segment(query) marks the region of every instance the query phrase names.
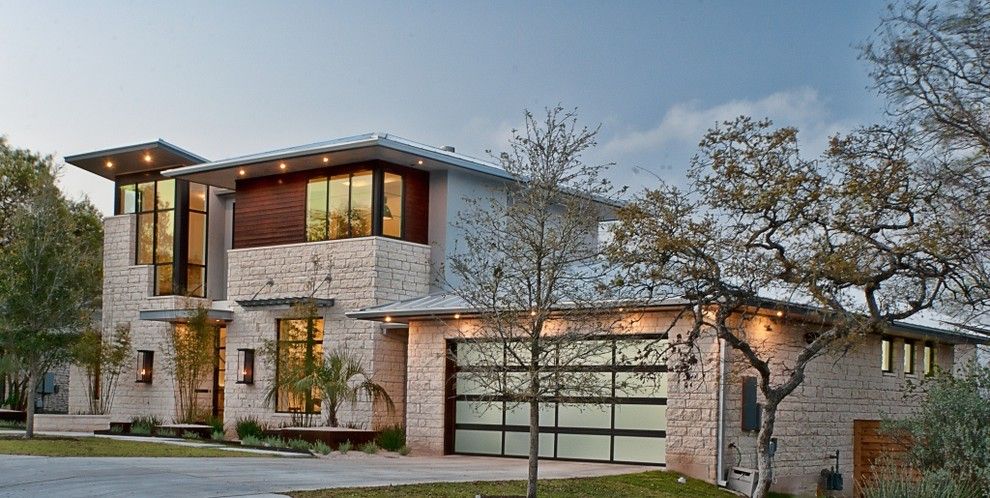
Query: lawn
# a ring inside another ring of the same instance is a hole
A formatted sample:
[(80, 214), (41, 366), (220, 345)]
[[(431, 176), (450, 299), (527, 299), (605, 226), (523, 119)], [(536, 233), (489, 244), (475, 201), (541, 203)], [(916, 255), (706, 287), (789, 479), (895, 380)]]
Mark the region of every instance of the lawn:
[(170, 444), (134, 441), (127, 441), (95, 437), (67, 438), (38, 437), (31, 439), (24, 439), (20, 437), (1, 437), (0, 442), (0, 454), (48, 456), (63, 457), (242, 457), (269, 456), (243, 452), (227, 451), (214, 448), (182, 446)]
[[(604, 477), (544, 480), (540, 480), (539, 491), (541, 496), (570, 498), (611, 496), (616, 497), (634, 496), (648, 498), (683, 497), (688, 496), (702, 498), (732, 498), (738, 496), (701, 481), (689, 478), (686, 484), (676, 483), (680, 474), (660, 471), (647, 472)], [(289, 494), (295, 498), (315, 498), (319, 497), (350, 498), (408, 497), (460, 498), (481, 495), (525, 495), (525, 481), (496, 481), (492, 482), (440, 483), (362, 488), (329, 489), (314, 491), (296, 491)]]

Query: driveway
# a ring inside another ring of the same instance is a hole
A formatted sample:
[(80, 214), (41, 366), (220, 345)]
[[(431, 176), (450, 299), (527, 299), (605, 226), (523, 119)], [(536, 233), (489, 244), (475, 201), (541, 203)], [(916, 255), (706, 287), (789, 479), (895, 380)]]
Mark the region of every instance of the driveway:
[[(65, 497), (101, 496), (166, 496), (201, 497), (265, 495), (295, 490), (449, 481), (502, 480), (524, 479), (526, 475), (526, 459), (456, 456), (434, 457), (367, 455), (353, 452), (347, 455), (316, 459), (276, 458), (98, 458), (81, 457), (69, 458), (0, 455), (0, 496)], [(607, 475), (646, 471), (648, 467), (609, 464), (541, 461), (541, 478), (556, 478)]]

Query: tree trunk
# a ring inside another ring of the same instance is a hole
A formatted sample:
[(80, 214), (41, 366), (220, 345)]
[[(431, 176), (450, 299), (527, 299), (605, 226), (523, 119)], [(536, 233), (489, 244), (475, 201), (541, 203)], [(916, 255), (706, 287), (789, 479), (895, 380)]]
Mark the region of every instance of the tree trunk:
[(759, 476), (757, 486), (754, 494), (754, 498), (766, 498), (769, 493), (770, 487), (773, 481), (773, 456), (770, 455), (770, 447), (771, 439), (773, 434), (777, 405), (766, 402), (761, 409), (761, 422), (757, 440), (758, 462), (758, 470)]
[(529, 440), (528, 473), (527, 498), (536, 498), (537, 494), (538, 463), (539, 451), (539, 419), (540, 415), (538, 398), (534, 397), (529, 402), (530, 413), (529, 414)]
[(31, 439), (34, 435), (35, 400), (38, 380), (38, 375), (37, 368), (31, 366), (28, 373), (28, 388), (26, 394), (27, 401), (26, 412), (26, 429), (25, 436)]

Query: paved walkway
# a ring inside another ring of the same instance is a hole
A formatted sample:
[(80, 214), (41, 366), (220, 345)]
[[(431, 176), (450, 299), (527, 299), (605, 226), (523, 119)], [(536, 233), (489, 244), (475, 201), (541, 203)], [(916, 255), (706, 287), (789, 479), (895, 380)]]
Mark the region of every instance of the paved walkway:
[[(267, 495), (295, 490), (449, 481), (500, 480), (523, 479), (526, 474), (526, 460), (520, 459), (456, 456), (435, 457), (351, 454), (309, 459), (283, 458), (149, 458), (45, 457), (0, 455), (0, 496), (63, 497), (106, 496), (162, 496), (203, 497)], [(542, 461), (541, 478), (551, 478), (608, 475), (651, 470), (647, 467), (606, 464)]]

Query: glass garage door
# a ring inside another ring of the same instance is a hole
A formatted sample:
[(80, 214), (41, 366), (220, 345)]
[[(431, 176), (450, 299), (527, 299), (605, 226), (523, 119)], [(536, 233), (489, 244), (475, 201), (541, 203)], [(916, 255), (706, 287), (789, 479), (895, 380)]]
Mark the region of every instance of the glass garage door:
[[(605, 386), (612, 385), (597, 397), (552, 397), (541, 403), (540, 426), (540, 455), (545, 458), (664, 465), (665, 461), (667, 375), (665, 366), (641, 365), (636, 359), (647, 343), (653, 348), (662, 347), (662, 336), (637, 336), (636, 339), (608, 339), (604, 353), (567, 368), (555, 366), (560, 371), (595, 372)], [(448, 446), (454, 453), (477, 455), (526, 456), (528, 452), (528, 425), (529, 409), (527, 405), (515, 405), (479, 388), (469, 373), (473, 359), (472, 349), (482, 347), (498, 348), (502, 346), (452, 341), (448, 344), (453, 372), (448, 402), (447, 437), (454, 440)]]

